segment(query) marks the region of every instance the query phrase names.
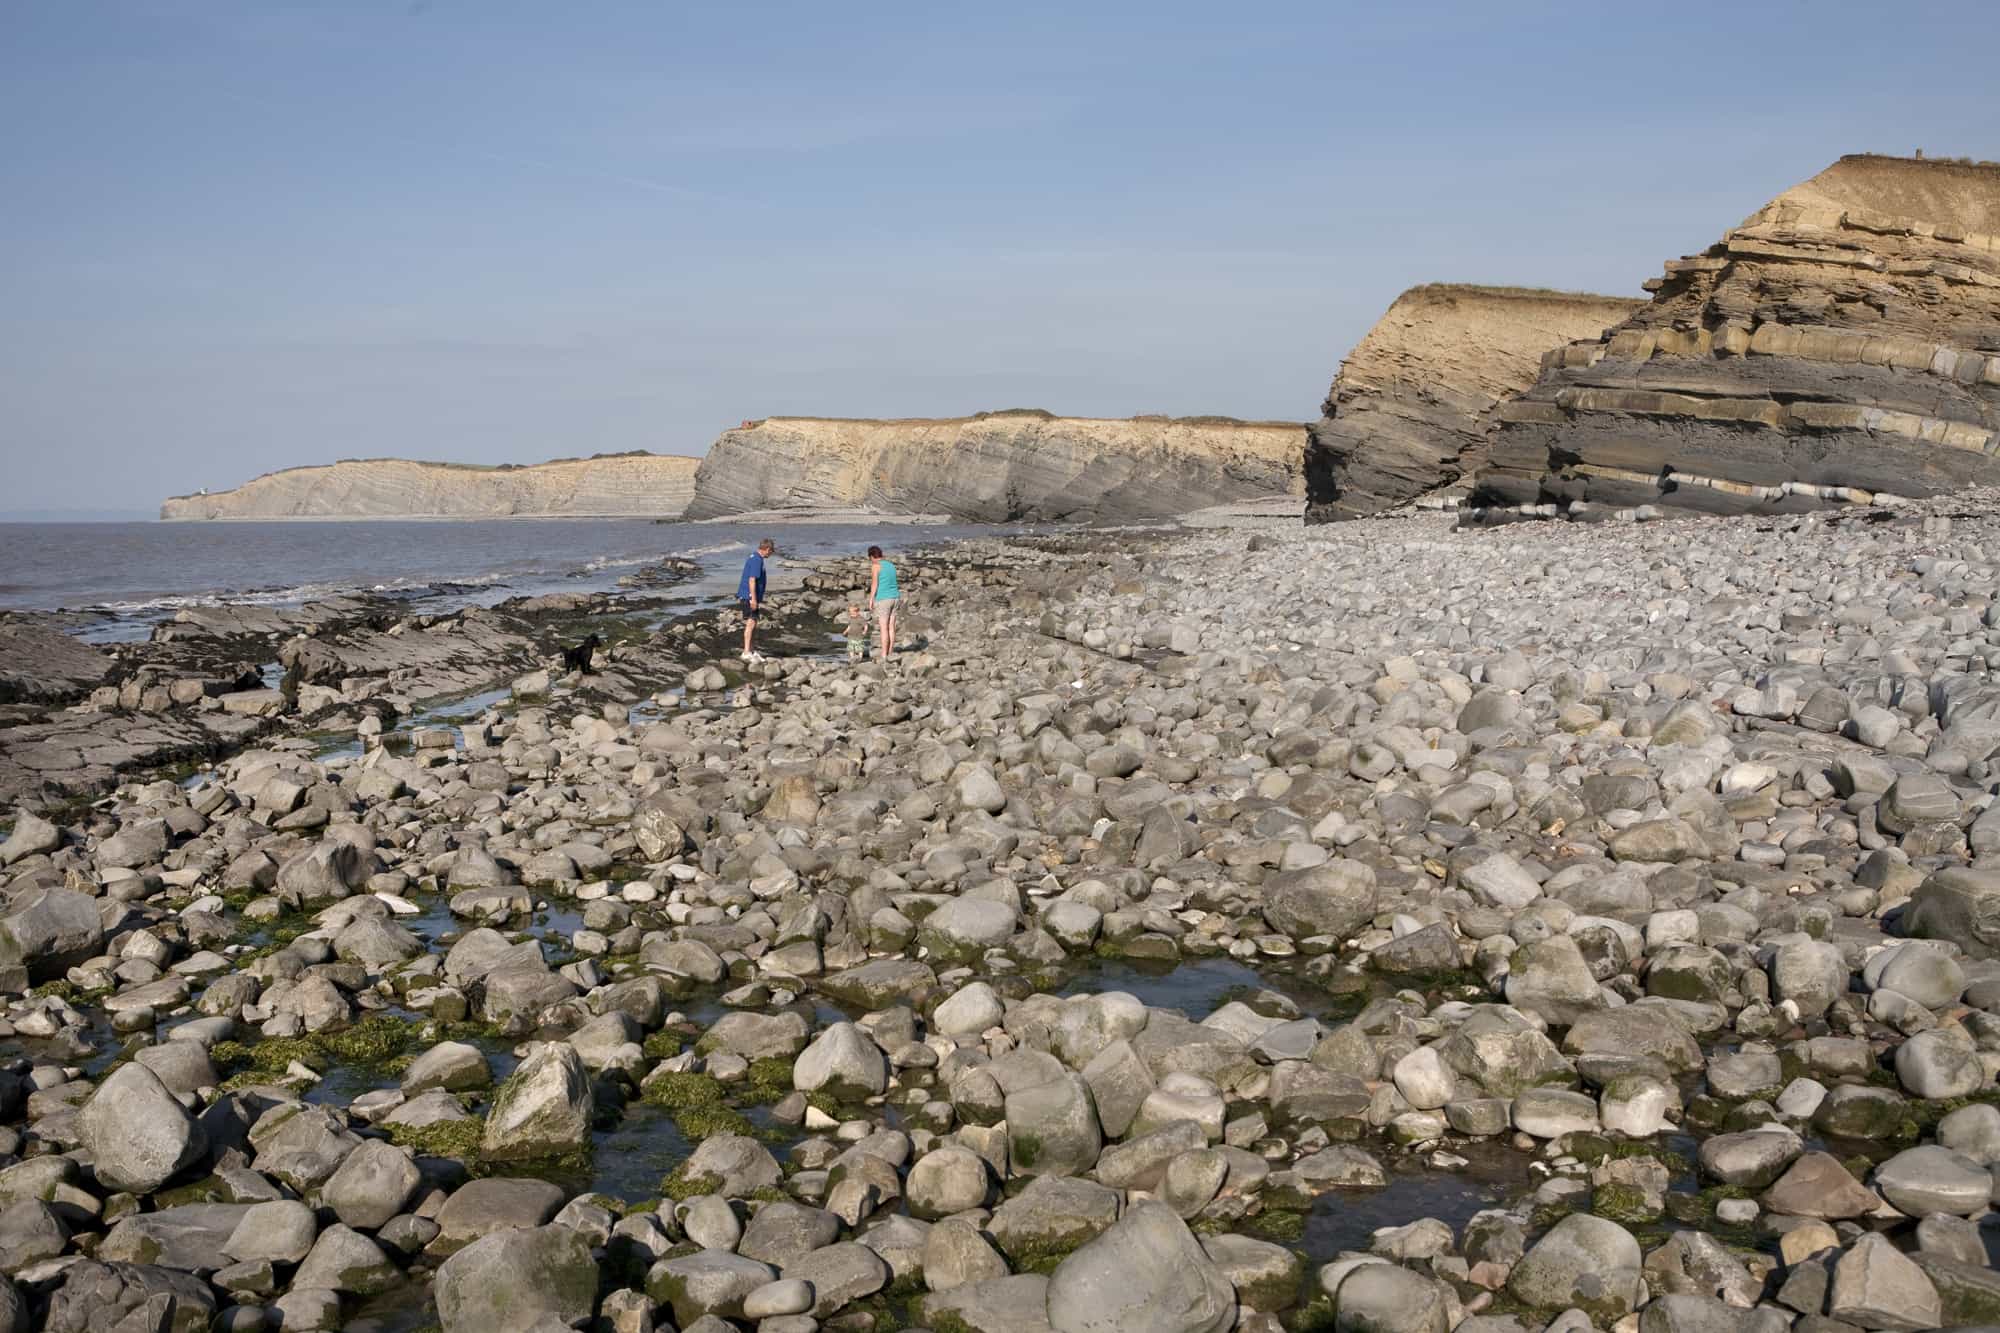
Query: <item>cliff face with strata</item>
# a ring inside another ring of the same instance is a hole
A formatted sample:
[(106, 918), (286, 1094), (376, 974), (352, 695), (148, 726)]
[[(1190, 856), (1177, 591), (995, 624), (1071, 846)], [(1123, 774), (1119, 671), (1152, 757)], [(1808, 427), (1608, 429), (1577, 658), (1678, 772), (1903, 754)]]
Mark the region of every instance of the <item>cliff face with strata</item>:
[(330, 465), (289, 469), (267, 474), (226, 492), (171, 498), (162, 505), (161, 519), (393, 518), (410, 517), (471, 518), (601, 516), (678, 517), (693, 494), (697, 458), (630, 453), (517, 467), (489, 468), (388, 459), (344, 461)]
[(1775, 199), (1702, 254), (1668, 263), (1649, 306), (1605, 335), (1551, 353), (1533, 389), (1505, 407), (1476, 499), (1491, 504), (1681, 505), (1714, 512), (1787, 511), (2000, 482), (2000, 166), (1852, 155)]
[(1244, 423), (1222, 418), (1075, 419), (1034, 412), (1003, 412), (962, 419), (868, 420), (773, 418), (723, 433), (701, 464), (687, 518), (707, 518), (760, 510), (859, 509), (892, 514), (936, 514), (974, 522), (1146, 519), (1177, 514), (1212, 505), (1300, 493), (1301, 426), (1287, 423)]
[(1310, 429), (1306, 457), (1307, 523), (1346, 520), (1385, 510), (1457, 481), (1483, 464), (1496, 405), (1533, 384), (1545, 353), (1576, 339), (1594, 336), (1631, 315), (1643, 301), (1529, 289), (1427, 284), (1402, 294), (1344, 361), (1322, 407), (1323, 418)]

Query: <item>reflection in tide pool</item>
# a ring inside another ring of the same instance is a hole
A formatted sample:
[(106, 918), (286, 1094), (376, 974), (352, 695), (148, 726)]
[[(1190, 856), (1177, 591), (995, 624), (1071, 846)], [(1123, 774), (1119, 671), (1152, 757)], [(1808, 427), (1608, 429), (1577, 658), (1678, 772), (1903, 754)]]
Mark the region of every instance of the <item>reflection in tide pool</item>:
[(1317, 1014), (1329, 1007), (1331, 997), (1323, 990), (1293, 983), (1292, 979), (1276, 973), (1264, 974), (1231, 958), (1211, 958), (1154, 965), (1121, 960), (1100, 960), (1072, 978), (1057, 993), (1065, 997), (1117, 991), (1129, 992), (1149, 1007), (1178, 1010), (1197, 1023), (1231, 1000), (1242, 999), (1259, 990), (1272, 990), (1294, 1001), (1304, 1013)]
[(1318, 1197), (1308, 1215), (1302, 1240), (1297, 1247), (1317, 1264), (1330, 1261), (1343, 1252), (1368, 1252), (1375, 1230), (1403, 1226), (1425, 1217), (1449, 1224), (1456, 1237), (1474, 1215), (1488, 1208), (1505, 1207), (1525, 1193), (1529, 1183), (1525, 1160), (1517, 1154), (1482, 1150), (1480, 1145), (1458, 1145), (1454, 1150), (1473, 1159), (1455, 1175), (1437, 1171), (1391, 1173), (1387, 1186), (1377, 1189), (1339, 1189)]

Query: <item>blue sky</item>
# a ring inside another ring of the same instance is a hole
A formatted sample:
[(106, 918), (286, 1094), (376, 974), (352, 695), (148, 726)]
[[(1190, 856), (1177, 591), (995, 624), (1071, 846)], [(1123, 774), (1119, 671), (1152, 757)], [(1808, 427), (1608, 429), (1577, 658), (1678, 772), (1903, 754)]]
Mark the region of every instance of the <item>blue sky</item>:
[(775, 414), (930, 415), (1023, 405), (1094, 416), (1162, 412), (1306, 419), (1344, 355), (1400, 289), (1430, 280), (1520, 283), (1625, 293), (1845, 151), (2000, 156), (2000, 96), (1991, 69), (2000, 5), (1749, 3), (1714, 10), (1572, 3), (855, 5), (512, 0), (0, 0), (0, 476), (0, 509), (151, 509), (163, 496), (296, 464), (379, 454), (500, 463), (637, 448), (694, 454), (739, 418)]

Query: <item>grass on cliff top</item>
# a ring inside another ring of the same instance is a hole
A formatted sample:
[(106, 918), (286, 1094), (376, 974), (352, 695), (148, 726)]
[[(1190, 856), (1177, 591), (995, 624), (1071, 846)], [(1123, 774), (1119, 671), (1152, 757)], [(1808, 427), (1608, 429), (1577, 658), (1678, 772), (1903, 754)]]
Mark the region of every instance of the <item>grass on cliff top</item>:
[(1249, 420), (1210, 414), (1176, 418), (1162, 414), (1136, 414), (1129, 418), (1103, 418), (1065, 415), (1038, 408), (1008, 408), (992, 411), (984, 411), (961, 417), (855, 418), (810, 415), (774, 417), (754, 420), (737, 429), (755, 429), (771, 422), (786, 422), (879, 425), (955, 425), (1001, 417), (1029, 417), (1046, 421), (1066, 420), (1119, 422), (1136, 421), (1191, 425), (1254, 428), (1300, 429), (1303, 423), (1286, 420)]
[(323, 471), (332, 467), (354, 464), (390, 463), (440, 470), (479, 473), (527, 471), (543, 467), (619, 458), (654, 457), (669, 459), (685, 457), (680, 455), (656, 455), (648, 450), (634, 450), (596, 453), (585, 458), (573, 456), (554, 458), (528, 464), (505, 463), (493, 464), (386, 457), (341, 458), (327, 464), (312, 464), (276, 469), (256, 476), (236, 486), (203, 494), (186, 494), (167, 497), (169, 501), (212, 499), (242, 490), (258, 482), (299, 472)]
[(1917, 162), (1931, 165), (2000, 170), (2000, 162), (1972, 158), (1968, 156), (1942, 157), (1925, 154), (1921, 149), (1913, 156), (1864, 152), (1843, 155), (1838, 161), (1842, 163), (1881, 162), (1912, 163)]
[(1550, 301), (1569, 303), (1617, 304), (1636, 308), (1648, 304), (1645, 298), (1546, 288), (1511, 286), (1492, 286), (1458, 283), (1425, 283), (1403, 291), (1394, 304), (1415, 298), (1490, 297), (1502, 300), (1535, 301)]

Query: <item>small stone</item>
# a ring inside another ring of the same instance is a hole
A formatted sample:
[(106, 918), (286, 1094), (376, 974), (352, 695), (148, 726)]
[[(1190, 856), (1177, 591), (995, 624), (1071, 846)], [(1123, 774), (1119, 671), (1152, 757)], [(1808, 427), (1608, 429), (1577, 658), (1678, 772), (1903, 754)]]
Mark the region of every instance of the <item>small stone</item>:
[(888, 1066), (886, 1058), (870, 1036), (855, 1023), (841, 1022), (830, 1025), (798, 1056), (793, 1069), (793, 1086), (801, 1092), (825, 1091), (837, 1097), (858, 1099), (882, 1094), (888, 1088)]

